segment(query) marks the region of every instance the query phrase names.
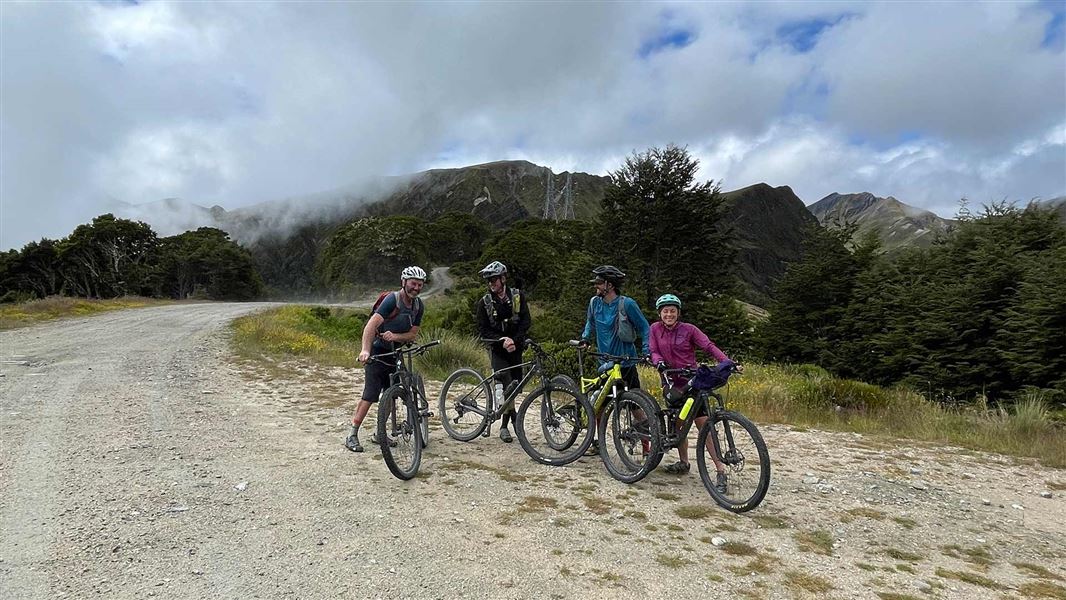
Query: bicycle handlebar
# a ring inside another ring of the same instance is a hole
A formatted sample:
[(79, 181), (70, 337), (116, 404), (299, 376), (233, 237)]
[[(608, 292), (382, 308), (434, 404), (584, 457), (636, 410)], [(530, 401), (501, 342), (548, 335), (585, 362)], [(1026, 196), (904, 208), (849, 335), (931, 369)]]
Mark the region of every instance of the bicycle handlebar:
[(410, 347), (411, 343), (407, 342), (397, 349), (391, 352), (372, 355), (367, 360), (376, 360), (383, 363), (382, 358), (399, 354), (409, 354), (413, 356), (420, 354), (437, 345), (441, 344), (441, 340), (434, 340), (421, 345)]

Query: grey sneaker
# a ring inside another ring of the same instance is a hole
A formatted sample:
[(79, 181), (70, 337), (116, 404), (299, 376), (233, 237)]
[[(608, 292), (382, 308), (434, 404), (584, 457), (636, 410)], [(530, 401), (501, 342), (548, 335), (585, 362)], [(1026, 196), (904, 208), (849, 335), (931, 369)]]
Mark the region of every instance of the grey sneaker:
[(353, 452), (363, 452), (364, 450), (363, 446), (360, 443), (356, 434), (350, 434), (346, 439), (344, 444), (347, 449)]
[(728, 482), (726, 473), (722, 472), (717, 472), (716, 479), (716, 483), (715, 488), (719, 493), (724, 494), (727, 492), (727, 486)]
[(514, 440), (512, 436), (507, 428), (502, 428), (500, 431), (499, 436), (502, 441), (506, 443), (510, 443)]

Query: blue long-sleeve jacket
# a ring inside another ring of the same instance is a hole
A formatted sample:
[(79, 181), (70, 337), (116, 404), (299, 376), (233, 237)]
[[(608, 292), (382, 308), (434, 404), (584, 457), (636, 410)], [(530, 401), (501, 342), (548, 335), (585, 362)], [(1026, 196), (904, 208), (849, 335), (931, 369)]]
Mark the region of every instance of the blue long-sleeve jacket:
[[(617, 355), (638, 357), (649, 355), (650, 326), (636, 302), (631, 298), (620, 296), (610, 303), (597, 296), (592, 299), (592, 311), (591, 320), (587, 318), (582, 338), (589, 339), (595, 333), (597, 349), (601, 352)], [(618, 317), (618, 302), (625, 300), (624, 310), (642, 344), (642, 353), (638, 354), (635, 343), (620, 341), (615, 334), (615, 321)], [(622, 366), (630, 366), (638, 361), (625, 361)]]

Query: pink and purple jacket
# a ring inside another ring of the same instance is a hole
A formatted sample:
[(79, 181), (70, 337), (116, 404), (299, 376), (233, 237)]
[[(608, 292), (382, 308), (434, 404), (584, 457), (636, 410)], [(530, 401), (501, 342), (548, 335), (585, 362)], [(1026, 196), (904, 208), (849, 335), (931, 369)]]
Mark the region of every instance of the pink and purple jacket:
[[(695, 350), (699, 348), (711, 355), (718, 362), (729, 359), (699, 328), (689, 323), (679, 322), (670, 330), (660, 321), (651, 325), (649, 346), (653, 364), (664, 361), (669, 368), (678, 368), (696, 366)], [(683, 378), (679, 378), (674, 384), (684, 384)]]

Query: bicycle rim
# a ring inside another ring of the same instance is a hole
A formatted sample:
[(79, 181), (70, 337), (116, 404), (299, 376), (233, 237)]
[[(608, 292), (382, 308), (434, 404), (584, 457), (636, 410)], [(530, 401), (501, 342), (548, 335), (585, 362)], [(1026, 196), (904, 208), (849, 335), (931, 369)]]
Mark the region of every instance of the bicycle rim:
[(467, 442), (477, 438), (489, 423), (488, 416), (474, 412), (474, 408), (486, 413), (492, 410), (490, 389), (479, 373), (471, 369), (458, 369), (450, 375), (442, 387), (439, 405), (441, 423), (448, 435), (456, 440)]
[[(697, 448), (697, 462), (701, 478), (706, 488), (717, 504), (733, 512), (745, 512), (759, 506), (768, 491), (770, 480), (770, 462), (766, 444), (756, 426), (743, 415), (727, 411), (715, 416), (705, 424), (698, 437)], [(723, 465), (726, 480), (724, 492), (717, 489), (718, 470), (712, 457), (715, 446), (715, 439), (720, 450), (719, 461)]]
[(515, 416), (515, 430), (520, 443), (527, 454), (537, 462), (557, 466), (568, 464), (582, 455), (592, 443), (593, 431), (588, 425), (592, 420), (592, 407), (583, 396), (571, 389), (549, 386), (536, 389), (523, 401)]
[(600, 455), (608, 472), (616, 479), (625, 483), (633, 483), (642, 479), (657, 465), (659, 448), (661, 443), (654, 407), (640, 395), (625, 391), (620, 398), (607, 403), (599, 421), (598, 428), (600, 443)]
[(417, 412), (412, 403), (406, 400), (406, 390), (399, 386), (394, 386), (386, 391), (379, 404), (377, 436), (385, 463), (394, 476), (406, 481), (416, 475), (420, 464), (422, 445), (418, 431), (419, 419)]

